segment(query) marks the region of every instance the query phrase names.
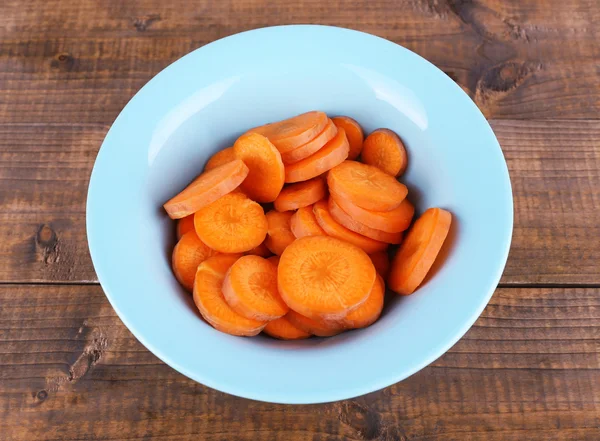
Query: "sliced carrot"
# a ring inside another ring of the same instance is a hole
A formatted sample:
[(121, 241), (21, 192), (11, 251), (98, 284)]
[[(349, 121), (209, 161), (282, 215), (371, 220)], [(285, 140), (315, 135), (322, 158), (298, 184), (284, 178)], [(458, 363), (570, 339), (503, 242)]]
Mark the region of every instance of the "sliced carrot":
[(325, 231), (320, 226), (313, 212), (313, 206), (303, 207), (297, 210), (293, 215), (290, 221), (290, 228), (295, 237), (299, 239), (300, 237), (311, 236), (326, 235)]
[(412, 294), (423, 281), (434, 262), (446, 238), (450, 228), (452, 216), (448, 211), (438, 208), (430, 208), (423, 213), (409, 230), (405, 238), (392, 262), (391, 269), (388, 279), (389, 287), (398, 294), (407, 295)]
[(316, 219), (320, 227), (324, 230), (326, 234), (357, 246), (369, 254), (384, 250), (387, 248), (388, 244), (364, 236), (348, 229), (337, 222), (331, 215), (328, 208), (328, 204), (326, 200), (322, 200), (313, 205), (313, 211)]
[(317, 177), (307, 181), (295, 183), (287, 186), (282, 190), (277, 198), (274, 202), (274, 206), (276, 210), (282, 212), (284, 211), (295, 210), (299, 208), (308, 206), (324, 198), (326, 194), (326, 182), (321, 178)]
[(164, 208), (172, 219), (179, 219), (194, 213), (204, 207), (212, 203), (221, 197), (231, 192), (241, 184), (248, 174), (249, 170), (242, 160), (235, 160), (203, 173), (199, 176), (181, 192), (173, 198), (164, 204)]
[(335, 201), (340, 207), (344, 211), (354, 219), (359, 222), (372, 228), (391, 233), (396, 233), (406, 230), (409, 226), (412, 220), (414, 213), (414, 207), (406, 197), (397, 208), (389, 211), (379, 211), (367, 210), (354, 204), (349, 200), (345, 198), (332, 195)]
[(279, 292), (287, 305), (292, 309), (307, 317), (334, 320), (341, 318), (365, 301), (375, 281), (376, 271), (367, 254), (358, 247), (333, 237), (321, 236), (312, 236), (299, 239), (288, 246), (281, 256), (278, 272), (278, 282)]
[(216, 254), (216, 252), (199, 239), (194, 230), (184, 234), (173, 249), (172, 258), (172, 266), (174, 274), (176, 278), (184, 288), (191, 292), (193, 289), (194, 277), (199, 264), (208, 258)]
[(288, 152), (305, 144), (317, 136), (325, 127), (328, 121), (327, 115), (323, 112), (317, 111), (311, 111), (291, 118), (254, 128), (249, 131), (260, 134), (267, 137), (277, 148), (282, 153)]
[(326, 172), (344, 161), (348, 157), (349, 145), (345, 133), (343, 129), (339, 129), (336, 135), (322, 148), (314, 154), (296, 163), (286, 166), (285, 171), (285, 182), (288, 183), (304, 181), (318, 176)]
[(231, 193), (196, 212), (194, 220), (195, 230), (202, 241), (212, 248), (223, 253), (239, 253), (248, 251), (260, 245), (264, 240), (266, 236), (268, 225), (263, 209), (259, 204), (251, 200), (242, 193)]
[(345, 329), (342, 325), (336, 322), (317, 319), (313, 319), (296, 312), (291, 309), (285, 317), (291, 324), (305, 333), (322, 337), (327, 337), (336, 335), (344, 331)]
[(271, 252), (267, 247), (265, 243), (265, 241), (258, 246), (248, 251), (246, 254), (259, 256), (265, 258), (272, 256)]
[(287, 246), (289, 246), (296, 238), (290, 228), (290, 223), (293, 212), (285, 212), (269, 211), (266, 215), (268, 226), (267, 239), (266, 237), (265, 244), (271, 252), (277, 255), (281, 255)]
[(348, 214), (336, 203), (334, 198), (330, 197), (328, 205), (329, 211), (331, 215), (338, 223), (352, 231), (375, 240), (392, 244), (398, 244), (401, 242), (403, 234), (401, 232), (397, 233), (390, 233), (375, 229), (374, 229), (359, 222), (354, 219)]
[(270, 257), (268, 257), (267, 260), (277, 267), (278, 267), (280, 261), (280, 257), (276, 255)]
[(370, 258), (378, 274), (385, 280), (388, 276), (390, 265), (389, 255), (388, 255), (387, 251), (381, 251), (369, 255)]
[(385, 287), (384, 281), (380, 275), (377, 275), (376, 280), (367, 300), (340, 320), (340, 323), (347, 328), (351, 329), (364, 328), (374, 323), (380, 316), (384, 305)]
[(287, 165), (295, 163), (310, 156), (319, 150), (336, 135), (338, 130), (334, 123), (330, 119), (323, 130), (323, 131), (314, 138), (306, 143), (288, 152), (281, 154), (283, 163)]
[(349, 200), (359, 207), (369, 210), (380, 211), (388, 211), (398, 207), (407, 195), (408, 191), (405, 185), (401, 184), (393, 177), (375, 167), (354, 161), (346, 161), (329, 171), (327, 178), (330, 192), (337, 198), (344, 198)]
[(364, 163), (374, 166), (393, 176), (399, 176), (403, 174), (406, 169), (408, 162), (407, 153), (403, 143), (396, 133), (388, 129), (377, 129), (370, 134), (364, 142), (361, 158)]
[(194, 301), (204, 319), (217, 330), (233, 335), (244, 336), (254, 336), (261, 332), (267, 323), (263, 321), (249, 319), (238, 314), (229, 307), (222, 293), (222, 288), (226, 273), (240, 255), (219, 254), (204, 261), (198, 267), (195, 278), (193, 294)]
[(338, 116), (331, 119), (338, 128), (342, 128), (345, 130), (349, 143), (350, 148), (349, 152), (348, 159), (353, 160), (357, 158), (361, 153), (362, 148), (363, 150), (364, 133), (361, 127), (356, 120), (346, 116)]
[(193, 214), (177, 220), (177, 224), (176, 229), (177, 238), (180, 239), (185, 233), (189, 231), (194, 230), (194, 225), (193, 218), (194, 220), (194, 216)]
[(285, 340), (295, 340), (309, 338), (311, 334), (302, 330), (295, 326), (285, 316), (269, 322), (263, 330), (264, 333), (274, 338)]
[(239, 258), (229, 269), (224, 281), (222, 291), (226, 301), (233, 310), (244, 317), (261, 321), (273, 320), (283, 316), (290, 310), (279, 294), (277, 284), (277, 268), (270, 262), (258, 256), (248, 255)]
[(271, 202), (275, 200), (283, 187), (285, 174), (284, 170), (284, 166), (279, 152), (267, 138), (257, 133), (246, 133), (237, 139), (233, 147), (235, 156), (246, 164), (249, 170), (248, 175), (241, 185), (241, 189), (252, 199), (258, 202)]
[(230, 162), (236, 159), (233, 149), (233, 147), (229, 147), (215, 153), (207, 162), (204, 167), (204, 171), (210, 170), (219, 166)]

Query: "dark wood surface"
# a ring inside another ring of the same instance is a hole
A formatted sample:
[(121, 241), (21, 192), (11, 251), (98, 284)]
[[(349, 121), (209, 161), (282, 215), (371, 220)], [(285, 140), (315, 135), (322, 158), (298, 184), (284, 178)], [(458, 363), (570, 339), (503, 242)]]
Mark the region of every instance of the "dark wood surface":
[[(598, 0), (509, 0), (266, 1), (112, 0), (5, 0), (0, 5), (0, 440), (195, 440), (342, 440), (600, 440), (600, 16)], [(352, 400), (316, 406), (283, 406), (255, 402), (222, 394), (186, 379), (153, 356), (125, 329), (102, 293), (89, 258), (85, 233), (85, 204), (87, 184), (96, 153), (113, 119), (136, 91), (156, 73), (187, 52), (216, 39), (247, 29), (286, 23), (322, 23), (363, 30), (395, 41), (431, 60), (459, 84), (489, 118), (501, 144), (510, 170), (515, 202), (515, 227), (512, 248), (501, 286), (475, 326), (447, 354), (416, 375), (389, 388)]]

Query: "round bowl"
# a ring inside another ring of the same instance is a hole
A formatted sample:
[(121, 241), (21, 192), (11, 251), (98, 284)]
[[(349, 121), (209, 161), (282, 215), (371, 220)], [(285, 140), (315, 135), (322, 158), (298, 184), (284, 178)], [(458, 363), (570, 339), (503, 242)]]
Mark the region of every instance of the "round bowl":
[[(114, 122), (101, 147), (91, 176), (87, 204), (87, 232), (92, 259), (100, 282), (110, 302), (126, 326), (155, 355), (181, 373), (205, 385), (237, 396), (278, 403), (318, 403), (350, 398), (389, 386), (413, 374), (442, 355), (469, 329), (487, 304), (500, 278), (507, 258), (513, 225), (512, 193), (506, 163), (493, 131), (473, 102), (454, 82), (432, 64), (403, 47), (371, 35), (339, 28), (316, 26), (283, 26), (256, 30), (231, 36), (207, 45), (181, 58), (158, 74), (135, 95)], [(267, 337), (241, 338), (220, 333), (201, 320), (190, 296), (179, 286), (170, 269), (170, 254), (175, 240), (174, 225), (161, 206), (200, 173), (206, 160), (249, 128), (314, 109), (355, 118), (367, 132), (383, 126), (396, 131), (406, 142), (410, 166), (402, 178), (419, 212), (434, 205), (453, 212), (453, 227), (435, 267), (421, 288), (408, 298), (392, 295), (380, 320), (370, 327), (325, 339), (316, 338), (295, 342), (277, 341)]]

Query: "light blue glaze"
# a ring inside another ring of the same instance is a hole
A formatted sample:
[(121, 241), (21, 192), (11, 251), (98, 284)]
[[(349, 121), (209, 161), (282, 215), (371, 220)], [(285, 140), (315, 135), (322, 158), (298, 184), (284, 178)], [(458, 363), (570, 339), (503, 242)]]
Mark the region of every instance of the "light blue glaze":
[[(281, 403), (314, 403), (345, 399), (380, 389), (410, 376), (442, 355), (469, 329), (484, 308), (498, 283), (507, 258), (513, 225), (512, 193), (506, 163), (492, 130), (473, 102), (452, 80), (423, 58), (384, 39), (351, 30), (317, 26), (287, 26), (262, 29), (235, 35), (200, 48), (167, 67), (140, 90), (119, 115), (105, 139), (94, 166), (87, 200), (87, 233), (94, 266), (107, 296), (123, 322), (148, 349), (181, 373), (208, 386), (242, 397)], [(174, 240), (174, 225), (160, 206), (195, 177), (211, 154), (230, 145), (245, 129), (313, 109), (354, 117), (368, 132), (381, 126), (393, 129), (405, 140), (409, 154), (409, 169), (402, 179), (410, 188), (409, 194), (419, 211), (431, 206), (445, 207), (455, 215), (449, 243), (444, 247), (445, 262), (415, 294), (407, 298), (393, 297), (382, 318), (369, 328), (326, 339), (280, 342), (265, 337), (249, 338), (233, 337), (216, 331), (201, 320), (189, 295), (180, 288), (170, 270), (170, 253)]]

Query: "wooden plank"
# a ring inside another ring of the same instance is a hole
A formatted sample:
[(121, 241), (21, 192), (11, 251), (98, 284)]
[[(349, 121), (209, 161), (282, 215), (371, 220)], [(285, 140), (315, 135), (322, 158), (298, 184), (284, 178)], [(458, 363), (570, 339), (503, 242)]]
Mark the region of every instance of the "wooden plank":
[(359, 29), (392, 40), (420, 54), (444, 70), (466, 90), (489, 118), (597, 118), (600, 107), (600, 77), (597, 66), (599, 56), (600, 4), (595, 0), (548, 0), (528, 2), (498, 0), (460, 1), (414, 0), (378, 0), (348, 3), (341, 0), (322, 2), (315, 0), (283, 0), (276, 3), (260, 0), (198, 1), (191, 9), (187, 0), (174, 0), (166, 3), (155, 0), (104, 1), (100, 8), (95, 0), (68, 2), (56, 0), (24, 3), (16, 0), (7, 0), (0, 7), (0, 118), (7, 122), (30, 123), (51, 123), (80, 122), (109, 124), (138, 89), (161, 69), (190, 51), (219, 38), (252, 28), (291, 23), (319, 23)]
[(512, 288), (499, 289), (473, 329), (443, 357), (419, 373), (398, 384), (360, 398), (324, 405), (296, 406), (274, 405), (236, 398), (211, 390), (178, 374), (147, 351), (120, 322), (98, 286), (0, 286), (0, 434), (11, 441), (96, 439), (111, 440), (137, 439), (178, 440), (258, 440), (445, 440), (600, 440), (600, 289), (566, 288), (556, 289)]
[[(511, 252), (502, 283), (598, 283), (598, 269), (600, 265), (600, 227), (597, 221), (600, 217), (600, 121), (506, 121), (492, 123), (504, 151), (511, 174), (515, 204), (515, 227)], [(21, 282), (51, 282), (60, 281), (83, 282), (97, 281), (88, 253), (85, 231), (85, 206), (87, 183), (96, 153), (107, 130), (105, 125), (0, 125), (0, 244), (0, 281)]]

